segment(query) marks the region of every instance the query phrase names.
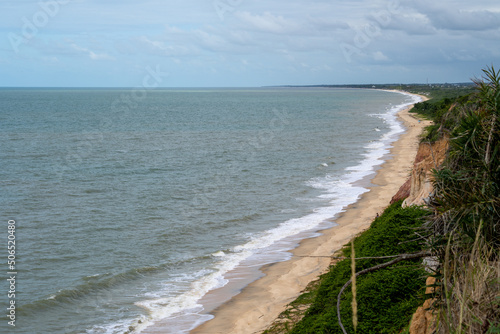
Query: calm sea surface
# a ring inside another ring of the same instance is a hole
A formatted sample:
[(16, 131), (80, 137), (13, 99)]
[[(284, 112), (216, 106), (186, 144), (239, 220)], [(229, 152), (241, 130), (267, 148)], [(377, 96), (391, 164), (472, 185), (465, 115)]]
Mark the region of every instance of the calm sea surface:
[[(352, 184), (373, 173), (403, 129), (395, 117), (395, 111), (417, 100), (412, 96), (386, 91), (313, 88), (263, 88), (259, 89), (173, 89), (142, 91), (110, 89), (0, 89), (0, 213), (4, 248), (0, 304), (3, 313), (0, 328), (1, 333), (123, 333), (133, 328), (137, 334), (165, 318), (180, 319), (188, 313), (193, 321), (180, 321), (173, 333), (186, 332), (198, 323), (210, 319), (198, 302), (208, 291), (226, 285), (228, 271), (242, 265), (257, 265), (289, 259), (288, 250), (296, 246), (298, 234), (312, 236), (320, 229), (333, 226), (332, 217), (367, 190)], [(15, 298), (8, 298), (7, 236), (9, 220), (15, 220)], [(15, 300), (15, 327), (8, 325), (7, 308), (11, 300)]]

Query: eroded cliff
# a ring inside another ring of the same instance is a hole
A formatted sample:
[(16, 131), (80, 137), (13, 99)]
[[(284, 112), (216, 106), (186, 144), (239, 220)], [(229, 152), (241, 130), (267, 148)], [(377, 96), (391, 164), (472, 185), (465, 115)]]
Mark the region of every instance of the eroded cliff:
[(414, 205), (425, 205), (428, 198), (433, 191), (433, 187), (432, 170), (438, 168), (444, 161), (448, 147), (449, 138), (443, 138), (433, 143), (425, 142), (420, 143), (418, 150), (409, 179), (403, 185), (392, 199), (390, 203), (400, 200), (404, 198), (403, 207)]

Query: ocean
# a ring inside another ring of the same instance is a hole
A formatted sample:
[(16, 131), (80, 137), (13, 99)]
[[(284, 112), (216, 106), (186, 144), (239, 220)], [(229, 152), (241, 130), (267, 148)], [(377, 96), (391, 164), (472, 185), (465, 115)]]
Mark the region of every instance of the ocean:
[[(0, 305), (4, 313), (0, 326), (1, 333), (146, 333), (159, 322), (168, 320), (172, 325), (162, 333), (186, 333), (195, 326), (211, 318), (199, 301), (207, 293), (227, 284), (232, 270), (245, 267), (257, 269), (264, 264), (287, 260), (301, 239), (317, 236), (321, 230), (335, 226), (335, 217), (367, 190), (366, 181), (387, 158), (390, 146), (404, 130), (394, 114), (402, 108), (419, 101), (417, 97), (402, 93), (376, 90), (317, 88), (153, 89), (2, 89), (0, 93), (0, 203), (4, 245)], [(14, 253), (7, 253), (8, 240), (15, 239)], [(9, 308), (13, 300), (15, 306), (13, 323)], [(9, 268), (7, 261), (15, 259), (15, 265)]]

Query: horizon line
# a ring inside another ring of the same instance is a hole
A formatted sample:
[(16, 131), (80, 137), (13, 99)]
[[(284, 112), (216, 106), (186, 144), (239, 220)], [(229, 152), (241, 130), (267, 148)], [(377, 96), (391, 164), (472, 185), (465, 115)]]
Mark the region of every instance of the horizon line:
[(143, 87), (121, 86), (0, 86), (0, 89), (145, 89), (149, 90), (170, 89), (230, 89), (253, 88), (291, 88), (312, 87), (310, 88), (319, 87), (327, 87), (365, 88), (369, 88), (383, 86), (422, 86), (445, 85), (474, 85), (474, 82), (437, 82), (435, 83), (388, 83), (382, 84), (368, 83), (346, 84), (307, 84), (309, 85), (297, 84), (269, 85), (261, 86), (171, 86), (148, 88)]

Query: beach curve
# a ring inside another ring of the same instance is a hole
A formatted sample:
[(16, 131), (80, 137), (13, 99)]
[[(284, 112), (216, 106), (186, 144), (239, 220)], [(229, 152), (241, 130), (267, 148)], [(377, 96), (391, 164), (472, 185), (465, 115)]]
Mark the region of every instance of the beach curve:
[[(375, 217), (387, 207), (392, 197), (408, 177), (418, 148), (419, 137), (425, 127), (432, 123), (417, 119), (409, 112), (414, 105), (410, 106), (398, 112), (398, 117), (402, 122), (406, 130), (392, 146), (389, 155), (372, 180), (368, 191), (356, 202), (351, 205), (335, 219), (336, 226), (323, 231), (318, 237), (301, 241), (299, 246), (292, 251), (293, 257), (289, 261), (275, 263), (262, 267), (263, 277), (251, 283), (238, 294), (211, 312), (215, 316), (212, 320), (205, 322), (190, 332), (194, 334), (230, 333), (239, 334), (259, 333), (265, 330), (294, 299), (304, 290), (308, 283), (327, 271), (331, 261), (329, 257), (337, 251), (353, 237), (368, 228)], [(426, 100), (426, 96), (419, 96), (422, 100)]]

